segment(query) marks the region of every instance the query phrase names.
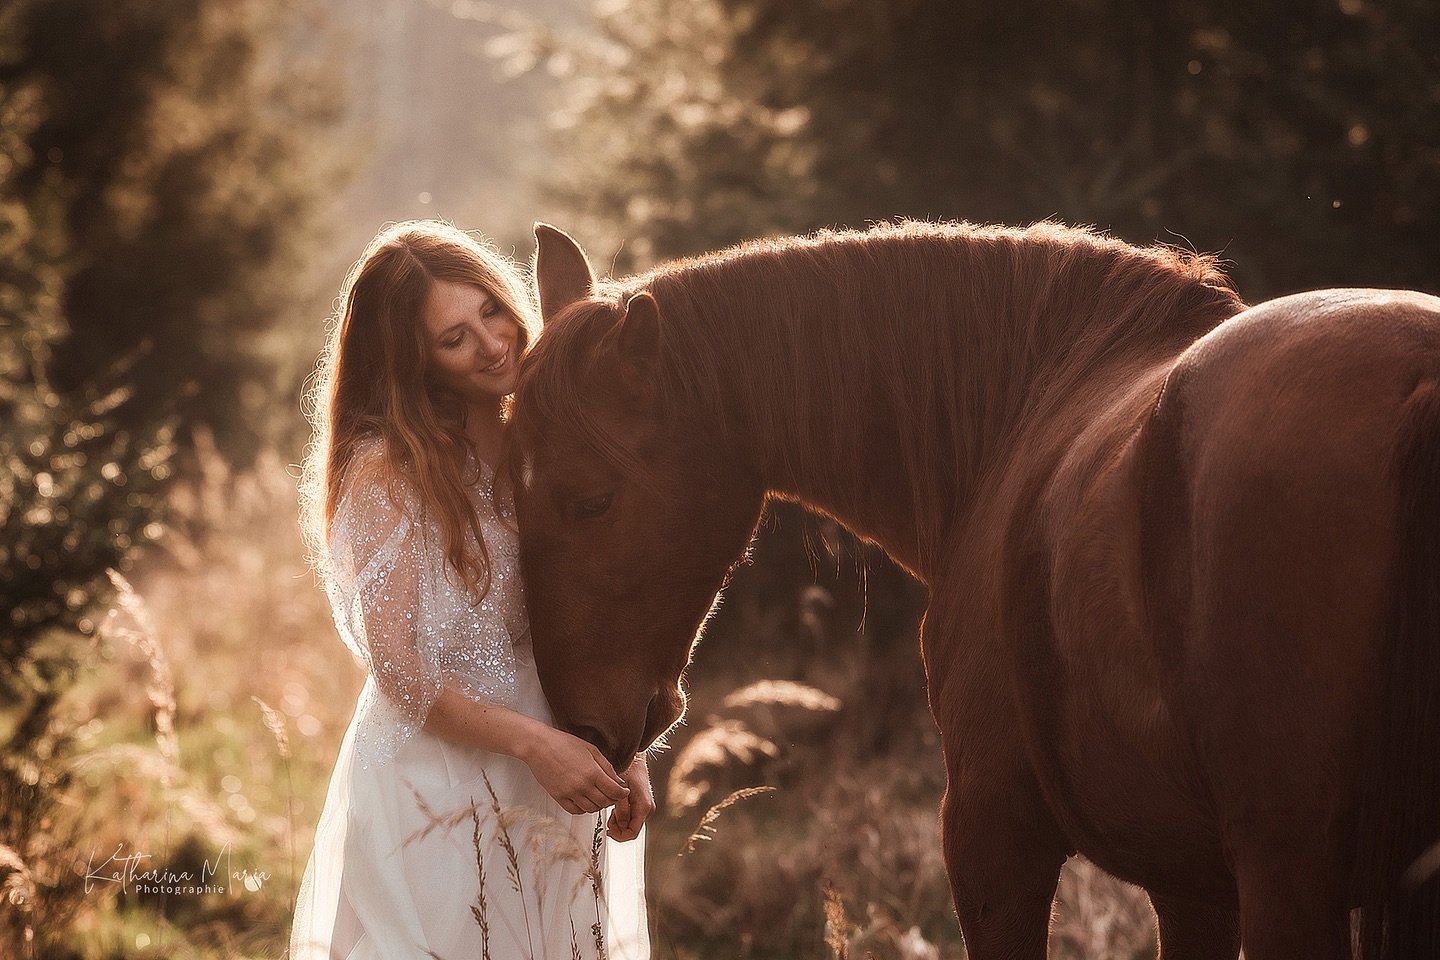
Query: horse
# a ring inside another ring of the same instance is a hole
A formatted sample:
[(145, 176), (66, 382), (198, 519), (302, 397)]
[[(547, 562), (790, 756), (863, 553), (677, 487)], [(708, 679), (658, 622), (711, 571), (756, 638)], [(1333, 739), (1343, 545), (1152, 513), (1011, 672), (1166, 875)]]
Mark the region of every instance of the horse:
[(1149, 893), (1163, 958), (1311, 958), (1440, 956), (1440, 885), (1434, 878), (1440, 834), (1440, 299), (1413, 291), (1334, 289), (1245, 304), (1215, 258), (1047, 222), (1024, 228), (906, 222), (753, 242), (616, 281), (598, 282), (581, 247), (561, 230), (537, 223), (536, 282), (545, 328), (520, 370), (509, 443), (536, 665), (557, 721), (623, 768), (683, 714), (682, 672), (731, 571), (747, 551), (769, 497), (801, 502), (882, 548), (929, 589), (920, 642), (947, 773), (940, 826), (949, 885), (970, 958), (1043, 958), (1059, 871), (1075, 853)]

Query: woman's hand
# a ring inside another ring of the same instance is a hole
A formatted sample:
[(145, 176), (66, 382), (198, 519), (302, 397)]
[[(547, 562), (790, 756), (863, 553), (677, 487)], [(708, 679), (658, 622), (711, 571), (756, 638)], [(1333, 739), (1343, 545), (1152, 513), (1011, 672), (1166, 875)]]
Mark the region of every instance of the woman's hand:
[(629, 794), (616, 802), (609, 820), (607, 832), (611, 839), (622, 842), (636, 839), (644, 823), (656, 808), (645, 756), (641, 754), (637, 756), (622, 776), (629, 787)]
[(625, 799), (631, 790), (596, 747), (585, 741), (557, 729), (544, 727), (520, 755), (543, 788), (570, 814), (593, 813)]

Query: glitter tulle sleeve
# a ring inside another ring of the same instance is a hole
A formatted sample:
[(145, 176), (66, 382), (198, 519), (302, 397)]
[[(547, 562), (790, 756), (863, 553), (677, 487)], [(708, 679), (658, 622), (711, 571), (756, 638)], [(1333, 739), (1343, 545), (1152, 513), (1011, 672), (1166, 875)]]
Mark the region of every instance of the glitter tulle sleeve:
[(492, 595), (477, 604), (445, 563), (438, 535), (426, 522), (415, 490), (400, 479), (389, 484), (358, 462), (348, 473), (331, 527), (325, 581), (339, 635), (370, 672), (358, 707), (363, 721), (357, 730), (357, 752), (363, 765), (388, 762), (424, 723), (443, 685), (448, 683), (469, 698), (510, 705), (515, 695), (515, 672), (511, 632)]

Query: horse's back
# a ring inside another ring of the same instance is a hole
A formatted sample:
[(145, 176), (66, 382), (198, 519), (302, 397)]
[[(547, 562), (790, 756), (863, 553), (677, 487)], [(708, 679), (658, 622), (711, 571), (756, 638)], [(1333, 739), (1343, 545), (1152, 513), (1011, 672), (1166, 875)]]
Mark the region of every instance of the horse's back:
[[(1410, 292), (1339, 290), (1299, 294), (1258, 305), (1227, 321), (1188, 349), (1174, 364), (1141, 439), (1143, 466), (1142, 556), (1150, 625), (1168, 668), (1193, 671), (1204, 661), (1223, 668), (1225, 638), (1259, 629), (1275, 637), (1261, 648), (1233, 651), (1246, 660), (1314, 650), (1316, 637), (1372, 637), (1389, 565), (1395, 517), (1390, 465), (1404, 405), (1421, 383), (1440, 380), (1440, 299)], [(1298, 645), (1291, 651), (1280, 643), (1281, 634)]]

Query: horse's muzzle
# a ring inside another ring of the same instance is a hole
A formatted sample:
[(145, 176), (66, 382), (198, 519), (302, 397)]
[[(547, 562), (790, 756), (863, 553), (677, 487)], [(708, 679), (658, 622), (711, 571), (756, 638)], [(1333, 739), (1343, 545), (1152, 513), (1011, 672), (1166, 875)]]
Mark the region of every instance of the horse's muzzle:
[(627, 749), (613, 745), (601, 731), (592, 726), (582, 725), (570, 728), (570, 732), (575, 736), (594, 745), (618, 773), (623, 773), (633, 760), (636, 751), (633, 745)]

